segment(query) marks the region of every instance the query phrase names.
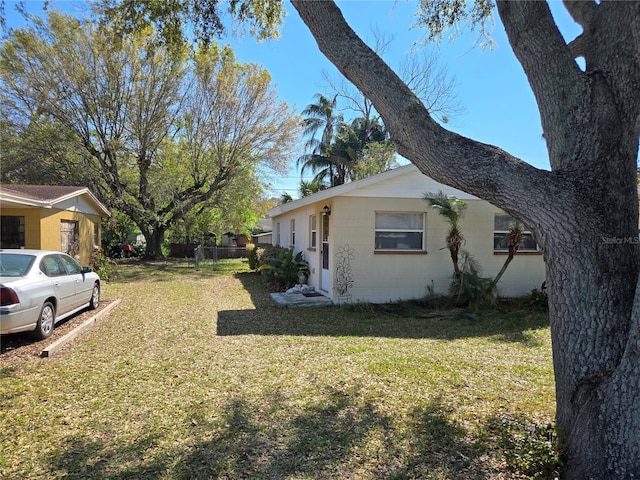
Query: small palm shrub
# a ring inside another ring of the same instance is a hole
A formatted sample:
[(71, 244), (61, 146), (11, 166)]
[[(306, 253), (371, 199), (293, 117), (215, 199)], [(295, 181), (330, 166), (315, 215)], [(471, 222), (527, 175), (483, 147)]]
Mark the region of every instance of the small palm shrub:
[(454, 276), (449, 288), (449, 294), (455, 306), (464, 307), (468, 307), (474, 309), (495, 305), (497, 298), (497, 289), (491, 278), (481, 277), (479, 264), (472, 255), (462, 250), (459, 274)]
[(276, 290), (283, 291), (288, 289), (299, 283), (300, 274), (309, 276), (309, 264), (305, 259), (302, 251), (295, 254), (293, 249), (280, 248), (275, 254), (267, 258), (266, 262), (261, 265), (258, 270), (267, 276), (268, 280)]

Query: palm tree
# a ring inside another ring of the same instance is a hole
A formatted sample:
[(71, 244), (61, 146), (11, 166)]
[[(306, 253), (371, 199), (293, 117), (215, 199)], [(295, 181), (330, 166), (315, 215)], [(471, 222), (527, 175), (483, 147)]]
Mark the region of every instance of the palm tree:
[[(342, 115), (336, 113), (337, 97), (330, 99), (321, 94), (316, 94), (314, 97), (317, 101), (308, 105), (301, 114), (305, 116), (303, 123), (304, 127), (303, 134), (312, 136), (306, 145), (307, 149), (315, 153), (321, 153), (323, 148), (328, 146), (332, 141), (338, 122), (342, 121)], [(318, 140), (317, 135), (320, 130), (322, 136)]]
[(389, 136), (384, 126), (377, 117), (370, 119), (363, 117), (356, 118), (349, 124), (344, 121), (342, 115), (336, 113), (337, 95), (331, 99), (321, 94), (315, 94), (316, 102), (308, 105), (302, 113), (305, 117), (304, 122), (304, 133), (310, 137), (305, 146), (307, 153), (298, 158), (296, 166), (301, 167), (302, 174), (310, 170), (316, 175), (312, 181), (334, 186), (339, 185), (360, 177), (356, 172), (358, 162), (362, 156), (362, 152), (368, 144), (374, 143), (389, 144)]
[(287, 192), (285, 192), (281, 195), (280, 200), (280, 204), (283, 204), (288, 203), (293, 201), (293, 197)]
[(305, 149), (308, 153), (298, 158), (296, 166), (301, 167), (301, 175), (309, 169), (314, 173), (320, 172), (314, 180), (328, 178), (332, 186), (336, 184), (333, 164), (330, 159), (330, 149), (338, 123), (342, 121), (342, 116), (336, 113), (337, 96), (331, 99), (321, 94), (315, 94), (316, 102), (308, 105), (301, 114), (305, 116), (303, 123), (303, 134), (311, 136), (305, 145)]
[(305, 197), (318, 192), (327, 188), (327, 187), (324, 183), (314, 180), (308, 181), (300, 180), (299, 192), (301, 197)]
[(492, 287), (496, 286), (516, 254), (518, 249), (524, 238), (524, 229), (522, 224), (516, 219), (509, 225), (508, 242), (508, 255), (501, 269), (493, 280), (492, 283)]
[(423, 199), (430, 204), (433, 208), (437, 209), (439, 214), (444, 217), (449, 224), (449, 229), (447, 233), (446, 240), (447, 248), (449, 249), (451, 257), (453, 263), (454, 273), (457, 278), (461, 278), (461, 272), (459, 264), (459, 253), (464, 240), (459, 223), (467, 206), (467, 202), (463, 201), (452, 196), (445, 195), (441, 190), (436, 193), (427, 193), (423, 194)]

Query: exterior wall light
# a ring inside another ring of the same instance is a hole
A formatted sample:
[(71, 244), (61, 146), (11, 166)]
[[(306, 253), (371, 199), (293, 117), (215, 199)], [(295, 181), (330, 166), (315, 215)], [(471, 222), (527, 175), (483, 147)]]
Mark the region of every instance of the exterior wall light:
[(323, 210), (324, 215), (329, 216), (330, 216), (331, 212), (331, 208), (329, 206), (325, 205), (322, 210)]

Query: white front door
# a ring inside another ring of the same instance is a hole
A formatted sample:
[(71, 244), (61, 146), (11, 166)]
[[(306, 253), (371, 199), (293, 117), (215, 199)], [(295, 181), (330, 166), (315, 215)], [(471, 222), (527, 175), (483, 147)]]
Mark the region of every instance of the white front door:
[(330, 256), (329, 237), (329, 215), (322, 215), (322, 229), (321, 236), (322, 240), (321, 255), (321, 290), (328, 292), (329, 290), (329, 260)]

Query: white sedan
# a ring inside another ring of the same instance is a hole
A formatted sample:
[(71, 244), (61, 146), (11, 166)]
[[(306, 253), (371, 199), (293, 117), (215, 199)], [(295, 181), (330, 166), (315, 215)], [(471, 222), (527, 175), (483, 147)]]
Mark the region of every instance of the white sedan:
[(1, 249), (0, 254), (0, 335), (26, 331), (32, 331), (35, 338), (42, 339), (49, 337), (52, 333), (56, 323), (86, 308), (95, 309), (99, 306), (101, 285), (99, 276), (89, 267), (81, 267), (75, 259), (61, 252), (21, 249)]

